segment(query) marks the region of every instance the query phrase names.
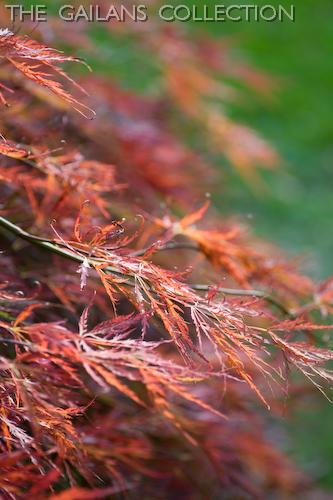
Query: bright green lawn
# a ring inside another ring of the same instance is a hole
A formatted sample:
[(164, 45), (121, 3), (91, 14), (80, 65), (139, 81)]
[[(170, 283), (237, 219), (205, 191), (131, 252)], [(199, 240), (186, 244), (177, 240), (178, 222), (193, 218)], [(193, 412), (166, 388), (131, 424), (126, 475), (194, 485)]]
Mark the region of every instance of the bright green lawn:
[[(333, 2), (329, 0), (299, 0), (296, 4), (296, 22), (275, 23), (227, 24), (225, 31), (238, 37), (237, 50), (258, 66), (271, 74), (280, 77), (280, 89), (272, 104), (260, 105), (250, 98), (244, 107), (233, 110), (233, 115), (249, 123), (262, 132), (279, 150), (287, 165), (287, 174), (269, 176), (270, 191), (265, 198), (258, 199), (236, 178), (232, 177), (232, 189), (227, 190), (226, 197), (220, 202), (222, 207), (254, 215), (254, 225), (258, 233), (275, 240), (281, 245), (297, 252), (305, 252), (316, 257), (307, 262), (316, 276), (326, 276), (333, 273), (333, 121), (332, 117), (333, 103), (332, 93), (333, 77)], [(214, 32), (223, 31), (215, 25)], [(291, 2), (282, 2), (285, 6)]]

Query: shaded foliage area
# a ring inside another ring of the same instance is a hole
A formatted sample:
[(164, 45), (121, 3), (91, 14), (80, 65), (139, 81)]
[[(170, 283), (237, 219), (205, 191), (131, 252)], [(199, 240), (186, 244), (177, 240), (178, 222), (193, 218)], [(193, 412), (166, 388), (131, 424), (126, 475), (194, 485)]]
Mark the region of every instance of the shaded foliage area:
[[(223, 72), (259, 88), (270, 83), (249, 67), (235, 66), (214, 40), (189, 40), (183, 32), (156, 24), (140, 31), (135, 24), (121, 28), (130, 30), (137, 42), (155, 53), (163, 70), (164, 94), (155, 98), (138, 96), (93, 73), (74, 82), (63, 69), (62, 63), (78, 60), (44, 45), (42, 32), (39, 41), (3, 29), (0, 34), (0, 75), (3, 110), (1, 134), (1, 274), (0, 295), (1, 361), (1, 492), (5, 498), (101, 498), (113, 495), (150, 498), (265, 497), (271, 494), (292, 495), (310, 485), (265, 436), (264, 407), (281, 414), (287, 393), (297, 400), (307, 379), (324, 392), (329, 392), (331, 351), (326, 349), (320, 332), (328, 330), (333, 300), (332, 279), (316, 284), (303, 275), (277, 249), (252, 237), (246, 227), (217, 215), (205, 199), (214, 175), (205, 158), (170, 130), (168, 104), (171, 100), (182, 119), (196, 121), (211, 148), (219, 148), (246, 178), (256, 178), (258, 165), (271, 167), (279, 162), (276, 153), (253, 131), (232, 121), (213, 104), (224, 97), (226, 89), (217, 77)], [(72, 30), (65, 41), (74, 47), (80, 39), (89, 45), (84, 33)], [(60, 37), (56, 20), (49, 26), (56, 37)], [(90, 94), (82, 104), (82, 88)]]

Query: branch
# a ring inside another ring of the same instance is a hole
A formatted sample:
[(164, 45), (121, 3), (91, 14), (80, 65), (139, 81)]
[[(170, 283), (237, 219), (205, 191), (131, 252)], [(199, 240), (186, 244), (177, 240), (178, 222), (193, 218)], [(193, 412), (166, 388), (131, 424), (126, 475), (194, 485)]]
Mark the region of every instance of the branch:
[[(280, 311), (289, 316), (294, 316), (294, 314), (286, 308), (283, 304), (273, 297), (265, 292), (260, 290), (246, 289), (238, 289), (218, 287), (216, 290), (218, 293), (227, 294), (225, 295), (243, 296), (256, 297), (261, 298), (269, 302), (280, 310)], [(199, 291), (209, 291), (211, 287), (208, 285), (196, 284), (198, 285), (191, 285), (191, 289)]]
[[(48, 251), (59, 255), (65, 258), (78, 262), (82, 264), (86, 259), (90, 263), (94, 264), (99, 263), (98, 259), (79, 255), (66, 248), (62, 247), (57, 243), (31, 234), (25, 231), (18, 226), (7, 219), (0, 216), (0, 226), (28, 242)], [(276, 307), (287, 316), (294, 317), (295, 315), (290, 311), (279, 301), (265, 292), (260, 290), (235, 289), (231, 288), (217, 288), (217, 292), (227, 295), (257, 297), (262, 298)], [(201, 291), (209, 291), (210, 285), (196, 284), (188, 286), (194, 290)], [(124, 276), (121, 272), (111, 266), (109, 266), (105, 269), (112, 273)], [(175, 249), (177, 244), (168, 244), (164, 249), (162, 246), (161, 250)], [(127, 282), (128, 285), (133, 286), (135, 285), (133, 283)]]

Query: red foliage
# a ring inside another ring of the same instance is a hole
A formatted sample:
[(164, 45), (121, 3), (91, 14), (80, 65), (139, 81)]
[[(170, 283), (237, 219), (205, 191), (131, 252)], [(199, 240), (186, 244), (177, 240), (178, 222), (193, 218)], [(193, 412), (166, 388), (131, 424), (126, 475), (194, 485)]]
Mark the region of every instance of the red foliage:
[[(261, 402), (275, 409), (282, 405), (289, 365), (295, 367), (324, 392), (333, 377), (327, 366), (333, 354), (316, 340), (315, 331), (330, 327), (311, 318), (314, 309), (326, 316), (332, 315), (332, 279), (318, 286), (304, 276), (279, 251), (251, 237), (241, 224), (222, 219), (207, 203), (195, 211), (193, 197), (203, 200), (208, 169), (202, 156), (185, 146), (180, 137), (169, 129), (167, 111), (161, 112), (161, 100), (140, 97), (121, 90), (116, 84), (91, 75), (82, 83), (92, 94), (87, 105), (74, 98), (61, 81), (79, 88), (59, 64), (78, 60), (28, 38), (2, 30), (0, 37), (2, 104), (8, 91), (13, 105), (3, 111), (0, 175), (1, 202), (0, 307), (1, 395), (0, 488), (3, 498), (106, 498), (114, 495), (150, 498), (221, 498), (221, 490), (233, 498), (265, 498), (268, 494), (287, 495), (308, 486), (303, 477), (265, 437), (264, 420), (257, 411)], [(200, 44), (173, 30), (137, 33), (139, 40), (159, 56), (169, 95), (182, 111), (198, 122), (234, 165), (248, 175), (260, 160), (272, 165), (278, 156), (249, 130), (235, 123), (205, 103), (207, 96), (217, 98), (222, 90), (215, 77), (217, 71), (225, 70), (256, 87), (269, 83), (247, 67), (238, 67), (220, 57), (214, 41)], [(78, 117), (73, 108), (84, 115), (92, 106), (98, 115), (94, 122)], [(209, 77), (200, 69), (204, 59), (209, 67)]]

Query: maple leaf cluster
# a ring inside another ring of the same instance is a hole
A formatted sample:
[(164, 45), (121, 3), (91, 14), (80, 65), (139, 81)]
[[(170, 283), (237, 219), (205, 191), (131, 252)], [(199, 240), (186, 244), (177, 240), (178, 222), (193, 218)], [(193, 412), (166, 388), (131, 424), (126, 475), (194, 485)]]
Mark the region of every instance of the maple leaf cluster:
[[(0, 30), (0, 98), (3, 103), (0, 146), (0, 262), (0, 429), (0, 490), (3, 498), (40, 498), (69, 499), (122, 497), (135, 498), (223, 498), (264, 498), (271, 494), (290, 495), (310, 487), (303, 475), (266, 438), (262, 405), (278, 413), (284, 408), (287, 385), (290, 397), (298, 397), (299, 373), (326, 394), (333, 376), (329, 368), (333, 353), (324, 345), (333, 308), (332, 280), (316, 285), (277, 249), (253, 237), (242, 224), (218, 215), (204, 197), (215, 172), (204, 155), (189, 147), (170, 125), (170, 112), (198, 123), (213, 148), (218, 148), (248, 178), (260, 162), (273, 167), (278, 158), (275, 152), (249, 129), (232, 121), (207, 100), (223, 98), (226, 88), (217, 80), (221, 73), (234, 76), (257, 89), (269, 89), (270, 82), (250, 68), (232, 63), (219, 41), (191, 39), (174, 27), (162, 28), (157, 24), (152, 27), (122, 26), (118, 31), (128, 30), (159, 59), (165, 87), (160, 97), (144, 97), (125, 90), (117, 83), (92, 73), (73, 82), (61, 64), (81, 61), (25, 36)], [(72, 46), (83, 40), (89, 50), (89, 39), (74, 27), (65, 35)], [(55, 38), (60, 35), (56, 20), (49, 26)], [(85, 89), (84, 103), (75, 94)], [(174, 103), (171, 111), (164, 102)]]

